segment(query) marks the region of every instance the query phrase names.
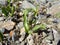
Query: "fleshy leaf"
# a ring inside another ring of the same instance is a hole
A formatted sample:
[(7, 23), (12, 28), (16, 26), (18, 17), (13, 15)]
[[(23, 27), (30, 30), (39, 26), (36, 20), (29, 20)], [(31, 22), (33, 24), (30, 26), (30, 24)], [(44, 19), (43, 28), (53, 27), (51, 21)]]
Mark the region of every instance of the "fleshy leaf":
[(29, 30), (28, 21), (27, 22), (28, 18), (27, 20), (28, 10), (26, 8), (23, 12), (24, 14), (24, 18), (23, 16), (24, 20), (24, 25), (26, 33), (28, 33)]
[(43, 30), (47, 28), (46, 27), (44, 24), (39, 24), (41, 25), (37, 25), (32, 28), (32, 31), (37, 31), (39, 29)]
[(3, 39), (3, 34), (0, 30), (0, 41), (4, 40)]

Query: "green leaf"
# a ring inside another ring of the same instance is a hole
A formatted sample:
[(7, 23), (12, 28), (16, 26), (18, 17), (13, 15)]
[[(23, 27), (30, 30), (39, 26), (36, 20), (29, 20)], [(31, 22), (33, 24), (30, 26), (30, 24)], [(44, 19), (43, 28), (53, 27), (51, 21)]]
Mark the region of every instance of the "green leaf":
[(13, 16), (15, 9), (14, 5), (13, 7), (12, 5), (11, 10), (10, 16)]
[(3, 34), (0, 30), (0, 41), (4, 40), (3, 39)]
[(13, 7), (12, 5), (11, 10), (12, 12), (10, 13), (14, 13), (15, 9), (14, 5)]
[(10, 3), (11, 0), (8, 0), (6, 1)]
[(10, 12), (10, 16), (13, 16), (15, 9), (15, 7), (13, 5), (12, 7), (9, 5), (5, 7), (3, 5), (2, 10), (2, 14), (3, 12), (5, 16), (8, 16)]
[(41, 25), (37, 25), (32, 28), (32, 31), (37, 31), (39, 29), (43, 30), (47, 28), (46, 27), (44, 24), (39, 24)]
[(27, 22), (28, 18), (27, 20), (28, 10), (26, 8), (23, 12), (24, 14), (24, 18), (23, 16), (24, 20), (24, 25), (26, 33), (28, 33), (29, 29), (28, 20)]
[(45, 28), (46, 30), (46, 25), (44, 24), (40, 24), (40, 29), (44, 30)]
[(35, 31), (39, 29), (40, 27), (40, 25), (37, 25), (33, 27), (32, 30), (33, 31)]
[(3, 12), (5, 16), (8, 16), (9, 12), (7, 11), (6, 7), (2, 7), (2, 14)]
[(11, 13), (11, 7), (8, 5), (6, 8), (7, 11)]

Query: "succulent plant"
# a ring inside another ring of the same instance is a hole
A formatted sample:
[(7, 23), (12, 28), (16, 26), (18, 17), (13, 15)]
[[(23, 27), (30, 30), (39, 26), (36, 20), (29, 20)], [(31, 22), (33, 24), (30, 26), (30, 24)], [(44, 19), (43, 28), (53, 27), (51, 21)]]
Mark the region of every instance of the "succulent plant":
[[(46, 25), (42, 24), (36, 25), (34, 27), (33, 26), (31, 30), (30, 25), (32, 25), (27, 22), (29, 22), (27, 17), (28, 15), (29, 10), (27, 9), (26, 8), (23, 12), (24, 14), (23, 18), (24, 20), (24, 25), (26, 33), (30, 34), (29, 33), (31, 34), (33, 31), (37, 31), (39, 29), (43, 30), (46, 29)], [(32, 19), (32, 21), (33, 21), (33, 20)], [(35, 21), (36, 21), (36, 20), (35, 19)]]

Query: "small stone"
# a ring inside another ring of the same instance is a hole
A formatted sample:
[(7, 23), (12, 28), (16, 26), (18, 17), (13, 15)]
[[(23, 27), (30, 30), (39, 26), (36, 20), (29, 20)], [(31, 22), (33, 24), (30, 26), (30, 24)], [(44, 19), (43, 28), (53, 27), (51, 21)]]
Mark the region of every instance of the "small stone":
[(33, 43), (33, 39), (32, 35), (29, 35), (27, 38), (27, 44), (31, 45), (35, 44)]
[(14, 42), (17, 43), (19, 43), (19, 41)]
[(5, 17), (0, 17), (0, 21), (4, 21)]
[(0, 28), (0, 30), (3, 34), (5, 31), (5, 29), (4, 28)]
[(25, 28), (23, 28), (25, 27), (21, 28), (20, 33), (20, 35), (25, 34)]
[(24, 38), (24, 37), (23, 35), (20, 39), (19, 37), (19, 42), (22, 42)]
[(19, 40), (21, 43), (25, 37), (26, 33), (25, 32), (25, 28), (23, 28), (25, 27), (21, 28), (20, 32), (21, 38), (20, 36)]
[(28, 15), (33, 15), (35, 13), (29, 12)]
[(8, 34), (4, 34), (4, 36), (8, 37), (10, 35)]
[(53, 23), (58, 23), (57, 20), (54, 20)]
[(23, 16), (23, 13), (21, 12), (20, 11), (19, 16)]
[(43, 38), (47, 36), (48, 35), (44, 32), (42, 32)]
[(19, 22), (17, 26), (17, 27), (21, 29), (23, 26), (23, 22)]
[(56, 19), (59, 24), (60, 22), (60, 18), (59, 18), (57, 19)]
[(57, 44), (60, 39), (60, 32), (54, 29), (53, 28), (54, 40), (54, 44), (56, 44), (57, 45)]
[(15, 24), (15, 23), (11, 21), (6, 21), (8, 22), (0, 22), (0, 28), (6, 28), (4, 29), (10, 30), (14, 28)]
[(60, 19), (58, 18), (54, 18), (53, 23), (58, 23), (56, 24), (60, 23)]
[(22, 1), (19, 1), (20, 4), (22, 4)]

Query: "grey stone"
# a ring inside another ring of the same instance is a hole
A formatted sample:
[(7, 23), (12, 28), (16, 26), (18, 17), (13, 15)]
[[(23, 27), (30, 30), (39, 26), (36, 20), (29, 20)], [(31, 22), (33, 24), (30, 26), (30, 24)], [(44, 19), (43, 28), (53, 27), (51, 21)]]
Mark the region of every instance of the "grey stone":
[(56, 31), (58, 30), (53, 29), (54, 38), (55, 40), (54, 41), (55, 45), (57, 45), (57, 44), (60, 39), (60, 32)]
[(0, 17), (0, 21), (4, 21), (5, 17)]
[(56, 19), (59, 24), (60, 22), (60, 18), (59, 18), (57, 19)]
[(23, 16), (23, 12), (19, 12), (19, 16)]
[(4, 28), (0, 28), (0, 30), (3, 34), (5, 31), (5, 29)]
[(53, 37), (54, 35), (52, 33), (52, 29), (47, 30), (49, 31), (48, 36), (43, 39), (42, 42), (43, 43), (47, 44), (45, 45), (53, 45), (53, 43), (51, 44), (51, 40), (53, 42)]
[(10, 35), (8, 34), (4, 34), (4, 36), (8, 37)]
[(60, 18), (54, 18), (53, 21), (53, 23), (55, 23), (59, 24), (60, 22)]
[(42, 32), (43, 38), (47, 36), (48, 35), (44, 32)]
[(31, 9), (36, 9), (34, 5), (25, 0), (24, 2), (23, 0), (23, 3), (21, 5), (22, 8), (26, 9), (33, 8)]
[(27, 45), (33, 45), (33, 36), (31, 35), (30, 34), (27, 38)]
[(0, 0), (0, 4), (2, 5), (6, 5), (5, 4), (7, 0)]
[(21, 29), (23, 26), (23, 22), (19, 22), (21, 23), (18, 23), (17, 27)]

